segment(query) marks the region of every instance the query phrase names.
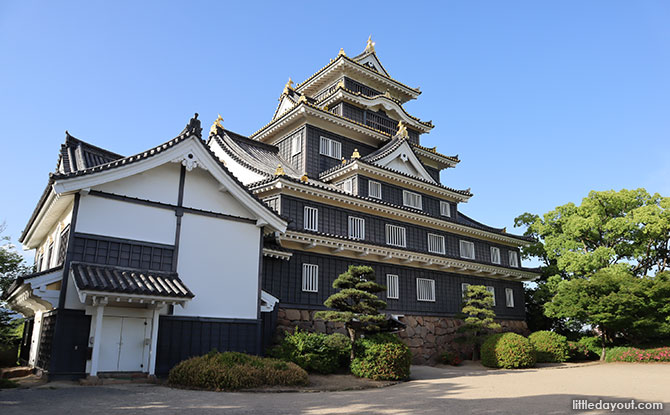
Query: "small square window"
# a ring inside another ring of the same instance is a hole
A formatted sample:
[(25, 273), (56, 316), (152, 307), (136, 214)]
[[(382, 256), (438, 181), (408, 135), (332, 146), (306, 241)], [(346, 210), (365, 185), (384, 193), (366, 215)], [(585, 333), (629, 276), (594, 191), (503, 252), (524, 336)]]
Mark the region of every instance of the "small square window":
[(417, 278), (417, 301), (426, 301), (435, 302), (435, 280), (430, 279)]
[(386, 244), (399, 247), (406, 247), (406, 228), (399, 226), (390, 224), (386, 224)]
[(506, 304), (507, 307), (512, 308), (514, 307), (514, 292), (512, 288), (506, 288), (505, 290)]
[(474, 244), (473, 242), (461, 240), (460, 243), (460, 255), (462, 258), (471, 259), (475, 259), (475, 251)]
[(448, 202), (444, 201), (440, 201), (440, 212), (442, 216), (451, 217), (451, 206)]
[(432, 253), (445, 254), (445, 240), (444, 236), (428, 233), (428, 251)]
[(495, 290), (493, 286), (486, 286), (487, 291), (488, 291), (492, 294), (493, 302), (493, 306), (495, 306), (496, 305)]
[(365, 219), (363, 218), (349, 216), (348, 220), (349, 224), (349, 237), (353, 239), (361, 240), (365, 240)]
[(512, 267), (519, 267), (518, 252), (514, 251), (509, 251), (509, 266)]
[(341, 159), (341, 143), (337, 141), (324, 137), (320, 137), (320, 154), (339, 160)]
[(313, 207), (307, 207), (307, 205), (304, 209), (304, 229), (312, 231), (318, 231), (318, 209)]
[(491, 247), (491, 262), (495, 264), (499, 264), (501, 263), (500, 256), (500, 249), (497, 247)]
[(398, 275), (387, 274), (387, 299), (399, 299), (399, 279)]
[(374, 181), (369, 180), (368, 185), (368, 196), (372, 198), (382, 199), (382, 190), (381, 183)]
[(312, 264), (303, 264), (302, 286), (302, 290), (306, 292), (318, 292), (318, 265)]
[(420, 194), (404, 190), (403, 191), (403, 202), (404, 206), (411, 207), (417, 209), (422, 209), (422, 197)]

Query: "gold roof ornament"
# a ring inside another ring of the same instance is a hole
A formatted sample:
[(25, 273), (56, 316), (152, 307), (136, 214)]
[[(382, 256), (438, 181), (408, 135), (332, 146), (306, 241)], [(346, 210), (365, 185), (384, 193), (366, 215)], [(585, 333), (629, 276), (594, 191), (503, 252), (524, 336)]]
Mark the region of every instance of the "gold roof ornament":
[(338, 58), (340, 56), (346, 56), (346, 54), (343, 48), (341, 48), (338, 54)]
[(409, 135), (406, 127), (403, 121), (399, 121), (398, 126), (398, 130), (396, 134), (397, 135), (398, 135), (402, 138), (408, 139), (409, 137)]
[(221, 123), (223, 120), (222, 116), (219, 113), (217, 118), (212, 125), (210, 129), (210, 134), (216, 134), (217, 132), (217, 128), (219, 128), (223, 130), (223, 127)]
[(301, 95), (298, 101), (300, 103), (307, 103), (307, 98), (305, 94), (304, 94), (302, 95)]
[(324, 105), (323, 108), (324, 111), (328, 111), (329, 109), (327, 105)]
[(286, 96), (289, 92), (289, 90), (293, 89), (293, 82), (291, 78), (289, 77), (288, 81), (285, 86), (282, 94)]
[(388, 88), (384, 94), (385, 97), (391, 99), (392, 97), (389, 90), (388, 91)]
[(505, 226), (502, 230), (503, 233), (507, 233), (506, 227)]
[(309, 179), (306, 173), (304, 174), (300, 177), (300, 179), (301, 181), (307, 183)]
[(353, 152), (351, 158), (352, 159), (360, 159), (361, 157), (360, 152), (359, 154), (357, 147)]
[(337, 84), (336, 87), (339, 88), (345, 89), (345, 83), (344, 79), (340, 79)]
[(341, 164), (345, 165), (343, 164), (346, 164), (346, 160), (343, 156), (341, 163)]
[(375, 42), (373, 42), (370, 34), (368, 41), (367, 39), (367, 44), (364, 52), (367, 53), (375, 53)]
[(281, 176), (285, 175), (284, 169), (282, 168), (281, 164), (279, 164), (276, 169), (275, 173), (273, 174), (276, 176)]

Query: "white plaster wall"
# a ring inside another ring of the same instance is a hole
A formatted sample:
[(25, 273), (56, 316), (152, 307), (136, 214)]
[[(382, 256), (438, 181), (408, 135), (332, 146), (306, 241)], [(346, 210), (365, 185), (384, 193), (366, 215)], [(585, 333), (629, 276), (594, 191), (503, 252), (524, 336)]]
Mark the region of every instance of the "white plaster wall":
[(73, 206), (71, 203), (60, 216), (41, 242), (37, 252), (42, 252), (46, 255), (48, 252), (48, 248), (50, 244), (50, 240), (54, 242), (54, 248), (52, 254), (52, 256), (47, 264), (46, 259), (45, 259), (41, 270), (45, 270), (57, 265), (58, 253), (60, 246), (60, 239), (61, 231), (70, 224), (72, 215)]
[[(69, 309), (73, 309), (80, 310), (85, 309), (85, 305), (81, 302), (79, 298), (77, 289), (74, 282), (72, 275), (66, 275), (67, 281), (67, 288), (65, 300), (65, 308)], [(56, 305), (53, 307), (57, 307), (57, 303)]]
[(397, 157), (385, 166), (389, 168), (407, 174), (414, 176), (422, 177), (420, 173), (408, 162), (404, 162)]
[(94, 196), (89, 194), (80, 198), (80, 202), (75, 232), (88, 233), (137, 240), (168, 244), (174, 244), (176, 221), (175, 211)]
[(207, 171), (198, 168), (186, 173), (183, 206), (208, 211), (222, 213), (239, 217), (250, 218), (255, 217), (241, 203), (227, 192), (223, 192), (219, 190), (220, 184)]
[(179, 276), (196, 296), (183, 308), (175, 306), (174, 313), (180, 315), (227, 318), (257, 318), (259, 287), (259, 263), (260, 229), (253, 224), (196, 215), (187, 213), (183, 215), (180, 242), (178, 269)]
[(100, 185), (93, 188), (95, 190), (159, 202), (175, 205), (177, 204), (179, 186), (180, 164), (174, 163), (168, 163), (147, 171), (122, 179)]

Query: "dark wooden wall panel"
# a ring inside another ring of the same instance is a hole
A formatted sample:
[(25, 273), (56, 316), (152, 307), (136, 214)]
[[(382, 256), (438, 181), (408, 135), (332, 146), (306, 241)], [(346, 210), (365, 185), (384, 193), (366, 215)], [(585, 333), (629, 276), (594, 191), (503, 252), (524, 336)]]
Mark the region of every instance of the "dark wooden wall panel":
[[(388, 299), (388, 311), (397, 314), (420, 314), (453, 316), (461, 311), (461, 284), (466, 283), (493, 286), (496, 293), (496, 314), (499, 318), (518, 319), (525, 319), (523, 284), (519, 282), (463, 275), (453, 273), (422, 269), (362, 260), (357, 260), (326, 255), (295, 251), (289, 261), (284, 260), (265, 258), (264, 263), (263, 289), (280, 299), (280, 307), (288, 307), (318, 309), (323, 307), (324, 300), (337, 291), (332, 286), (333, 281), (351, 265), (370, 265), (375, 271), (379, 283), (386, 285), (386, 274), (394, 274), (399, 276), (400, 299), (396, 300)], [(317, 293), (302, 291), (302, 263), (315, 264), (319, 266), (319, 289)], [(416, 301), (416, 278), (426, 278), (435, 280), (436, 302)], [(513, 288), (515, 297), (514, 308), (505, 307), (505, 288)], [(379, 296), (386, 300), (386, 291)]]
[(74, 240), (74, 247), (72, 261), (91, 263), (169, 272), (173, 269), (174, 253), (174, 246), (158, 244), (148, 242), (127, 240), (96, 235), (76, 233)]
[(166, 375), (172, 367), (178, 363), (191, 357), (203, 355), (214, 349), (221, 351), (233, 351), (257, 354), (262, 353), (261, 340), (261, 320), (237, 320), (206, 318), (174, 316), (161, 316), (159, 323), (156, 370), (158, 375)]

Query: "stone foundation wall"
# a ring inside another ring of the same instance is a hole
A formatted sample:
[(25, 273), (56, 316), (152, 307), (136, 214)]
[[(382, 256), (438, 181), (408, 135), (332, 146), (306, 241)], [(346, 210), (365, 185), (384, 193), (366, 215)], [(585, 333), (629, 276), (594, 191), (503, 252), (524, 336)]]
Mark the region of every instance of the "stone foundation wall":
[[(405, 330), (398, 333), (399, 337), (408, 345), (412, 352), (414, 364), (436, 364), (442, 352), (449, 350), (458, 352), (465, 357), (469, 357), (472, 347), (454, 341), (459, 335), (456, 330), (463, 324), (462, 320), (446, 317), (420, 316), (407, 316), (399, 318), (406, 326)], [(315, 311), (279, 308), (276, 332), (276, 341), (282, 338), (285, 331), (293, 331), (296, 326), (302, 330), (321, 332), (329, 334), (336, 332), (346, 334), (343, 323), (327, 322), (313, 319)], [(498, 320), (502, 327), (501, 331), (510, 331), (525, 335), (529, 333), (525, 320)]]

